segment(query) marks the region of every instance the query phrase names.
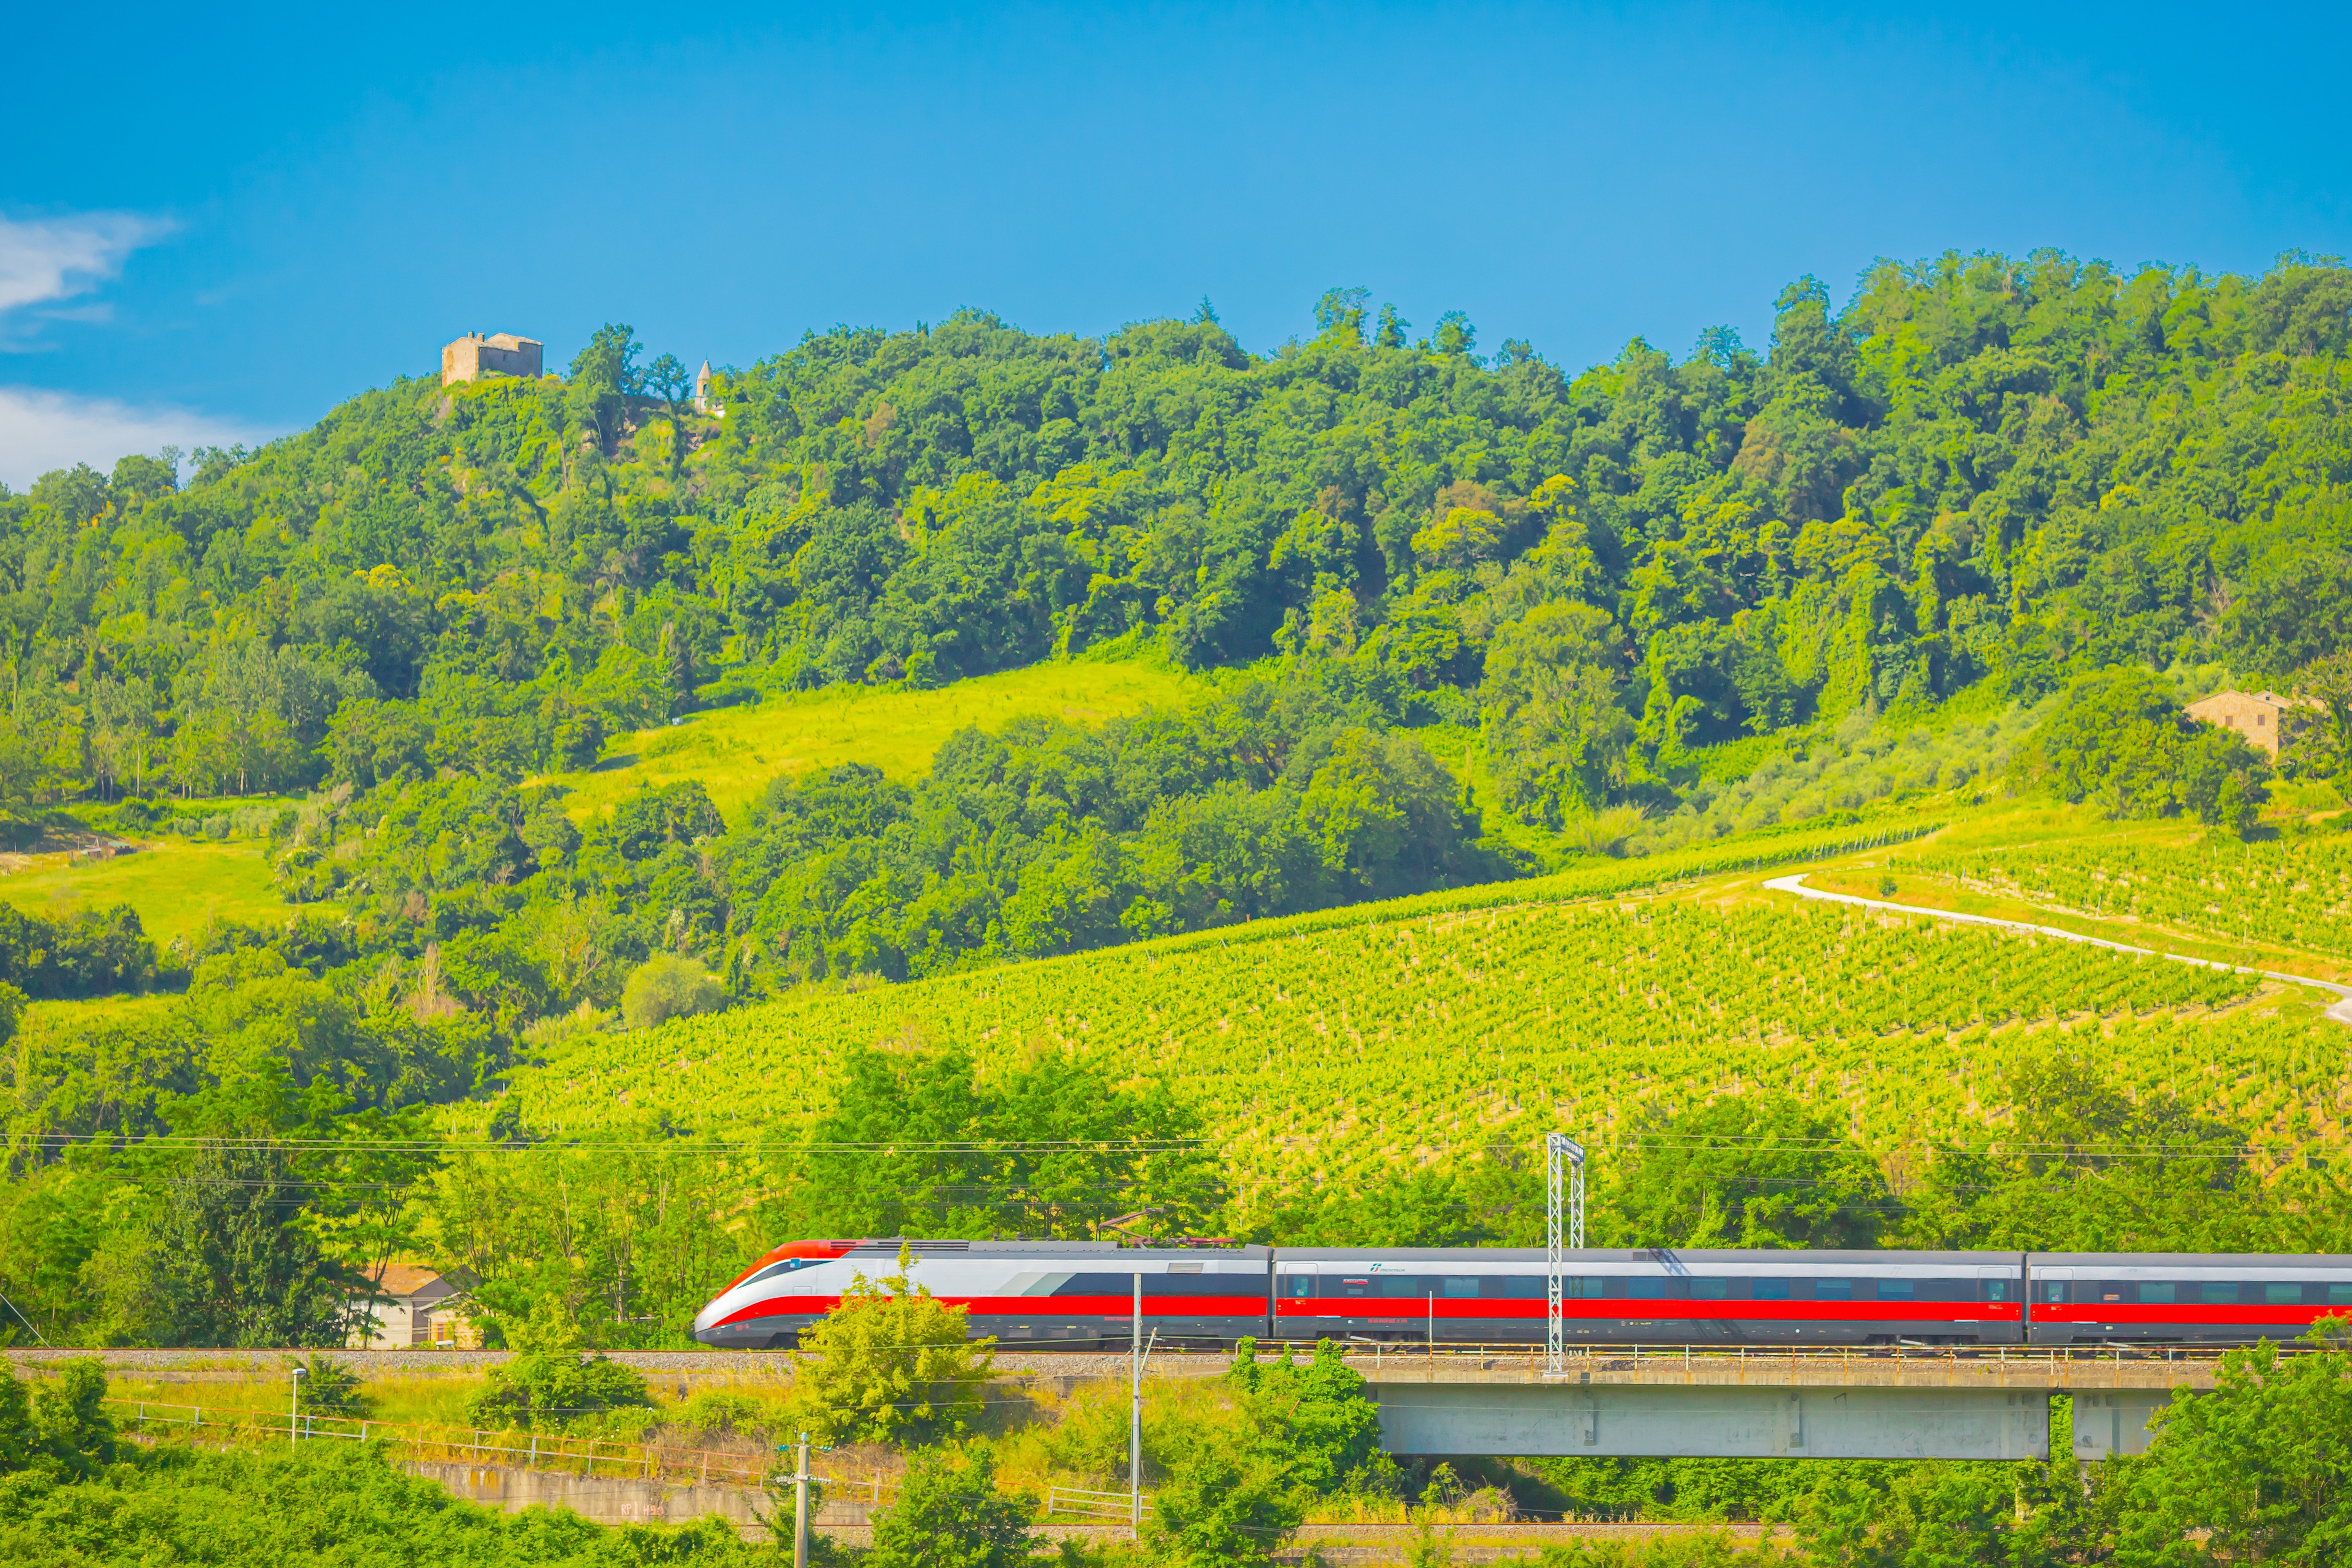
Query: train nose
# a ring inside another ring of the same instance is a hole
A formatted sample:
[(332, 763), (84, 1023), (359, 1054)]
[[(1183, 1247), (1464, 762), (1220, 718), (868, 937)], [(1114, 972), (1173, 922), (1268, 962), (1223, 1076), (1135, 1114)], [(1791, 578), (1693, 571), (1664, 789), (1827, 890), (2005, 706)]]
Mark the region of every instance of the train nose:
[(693, 1335), (700, 1343), (710, 1344), (717, 1342), (716, 1323), (722, 1315), (721, 1306), (726, 1298), (720, 1297), (707, 1304), (697, 1315), (693, 1323)]

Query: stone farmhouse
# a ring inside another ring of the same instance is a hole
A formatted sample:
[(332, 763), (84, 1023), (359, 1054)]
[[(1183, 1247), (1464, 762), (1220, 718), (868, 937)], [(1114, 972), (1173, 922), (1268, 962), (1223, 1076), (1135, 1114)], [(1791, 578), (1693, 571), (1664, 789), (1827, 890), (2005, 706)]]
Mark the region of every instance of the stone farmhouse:
[(543, 345), (541, 342), (504, 332), (486, 336), (471, 331), (445, 346), (442, 352), (442, 385), (476, 381), (487, 374), (537, 376), (543, 372)]
[(2229, 689), (2189, 705), (2186, 710), (2190, 718), (2231, 729), (2273, 757), (2317, 706), (2306, 700), (2282, 697), (2269, 690), (2251, 694)]

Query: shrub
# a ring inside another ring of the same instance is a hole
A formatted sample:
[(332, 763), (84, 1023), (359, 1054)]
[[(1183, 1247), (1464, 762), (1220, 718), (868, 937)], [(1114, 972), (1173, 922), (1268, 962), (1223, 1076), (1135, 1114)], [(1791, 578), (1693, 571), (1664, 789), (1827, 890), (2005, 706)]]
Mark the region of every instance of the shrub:
[(1014, 1568), (1035, 1561), (1037, 1542), (1028, 1519), (1034, 1499), (1008, 1496), (996, 1489), (994, 1457), (984, 1445), (962, 1452), (932, 1448), (914, 1456), (897, 1501), (877, 1517), (869, 1562), (878, 1568)]
[(468, 1419), (479, 1425), (520, 1427), (560, 1426), (583, 1417), (602, 1415), (623, 1408), (650, 1408), (652, 1402), (641, 1374), (602, 1355), (581, 1352), (579, 1329), (559, 1310), (550, 1308), (516, 1328), (514, 1337), (523, 1352), (509, 1363), (488, 1369), (485, 1385), (467, 1404)]
[(725, 1005), (726, 995), (723, 986), (698, 961), (670, 953), (658, 953), (632, 973), (624, 990), (621, 1008), (625, 1024), (632, 1029), (650, 1029), (669, 1018), (718, 1010)]
[(370, 1404), (362, 1388), (362, 1380), (342, 1362), (329, 1357), (315, 1355), (297, 1363), (305, 1372), (299, 1396), (302, 1412), (351, 1416), (366, 1414)]
[(794, 1415), (805, 1428), (833, 1442), (907, 1440), (960, 1433), (977, 1421), (981, 1411), (980, 1391), (992, 1373), (992, 1339), (968, 1341), (965, 1309), (945, 1307), (909, 1278), (912, 1256), (902, 1247), (896, 1274), (875, 1282), (857, 1273), (837, 1307), (807, 1331), (795, 1381)]

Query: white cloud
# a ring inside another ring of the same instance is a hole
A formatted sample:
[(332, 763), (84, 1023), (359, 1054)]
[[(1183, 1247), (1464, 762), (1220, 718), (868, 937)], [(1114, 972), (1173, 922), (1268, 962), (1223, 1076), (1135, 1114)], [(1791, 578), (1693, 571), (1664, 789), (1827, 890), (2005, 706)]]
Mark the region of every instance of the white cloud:
[(83, 293), (115, 276), (131, 252), (170, 233), (170, 223), (126, 213), (89, 213), (37, 220), (12, 220), (0, 215), (0, 314)]
[(41, 474), (82, 461), (104, 472), (127, 453), (152, 454), (167, 444), (188, 451), (195, 447), (258, 443), (270, 432), (173, 407), (139, 407), (106, 399), (88, 398), (27, 388), (0, 386), (0, 482), (22, 492)]

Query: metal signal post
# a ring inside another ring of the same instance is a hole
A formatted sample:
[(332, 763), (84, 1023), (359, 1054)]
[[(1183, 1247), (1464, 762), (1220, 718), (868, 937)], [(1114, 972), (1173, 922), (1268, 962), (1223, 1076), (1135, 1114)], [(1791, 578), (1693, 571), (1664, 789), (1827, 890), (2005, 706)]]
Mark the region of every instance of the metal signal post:
[[(1548, 1262), (1547, 1283), (1547, 1376), (1564, 1376), (1563, 1289), (1563, 1230), (1565, 1223), (1567, 1250), (1581, 1251), (1584, 1245), (1585, 1194), (1585, 1151), (1581, 1145), (1564, 1134), (1554, 1132), (1546, 1136), (1547, 1224)], [(1569, 1193), (1564, 1215), (1562, 1198), (1562, 1163), (1568, 1165)]]

